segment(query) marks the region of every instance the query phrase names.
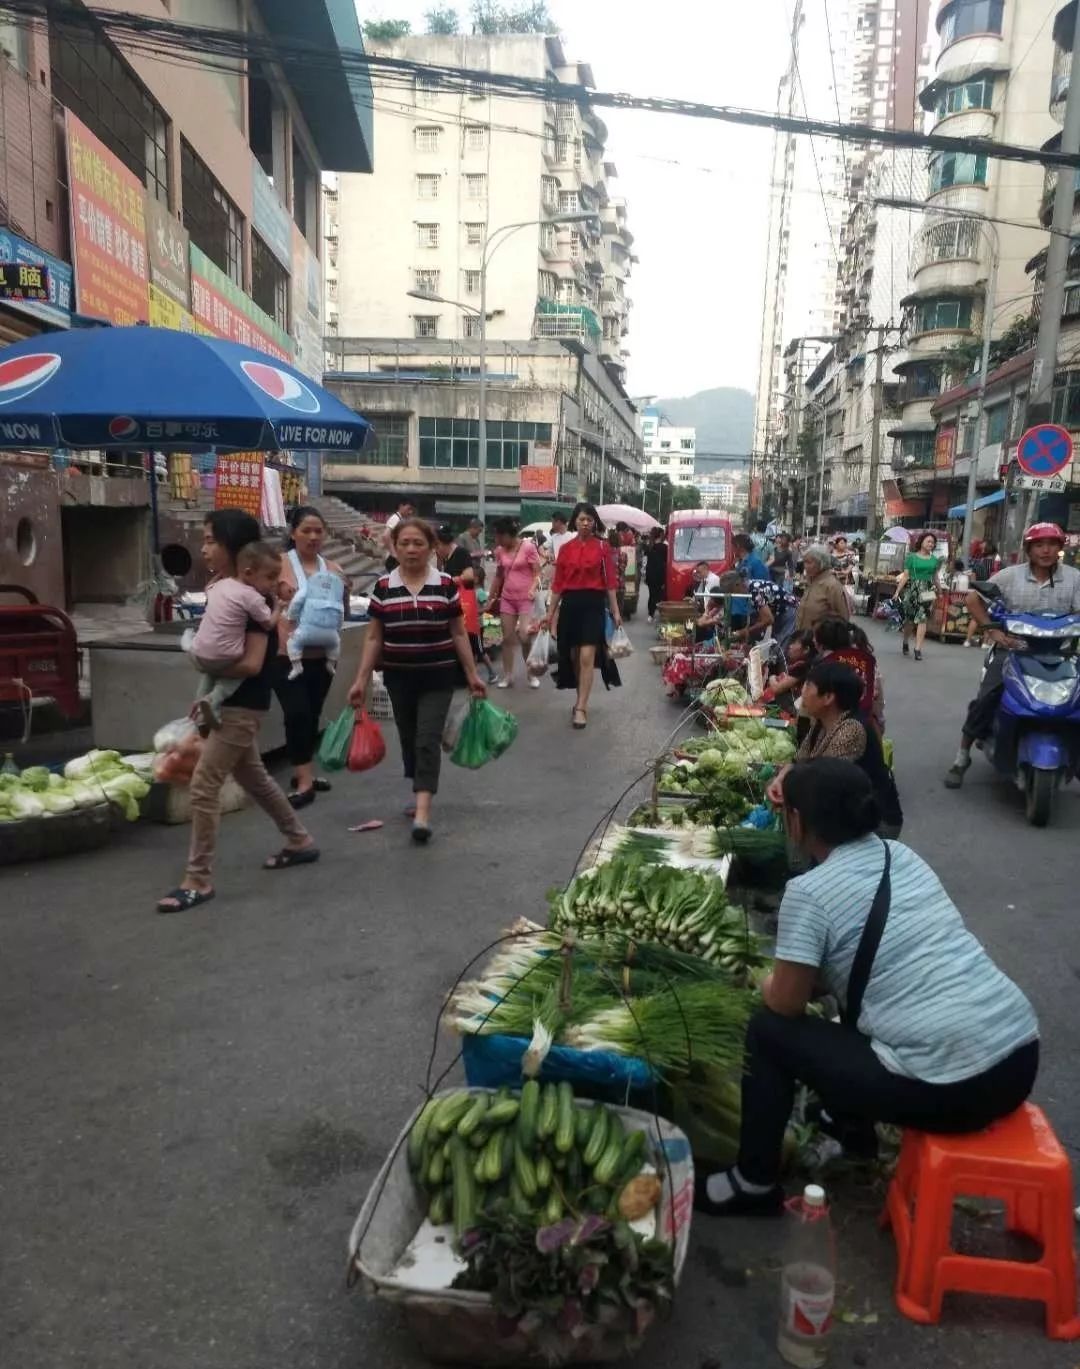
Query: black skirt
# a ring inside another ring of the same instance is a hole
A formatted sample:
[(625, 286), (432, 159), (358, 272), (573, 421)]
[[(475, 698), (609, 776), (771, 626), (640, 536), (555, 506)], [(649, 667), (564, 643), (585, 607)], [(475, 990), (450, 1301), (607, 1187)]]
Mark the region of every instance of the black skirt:
[(556, 687), (560, 689), (573, 689), (577, 687), (577, 679), (571, 652), (576, 648), (589, 645), (597, 647), (596, 665), (606, 689), (622, 685), (616, 663), (607, 650), (606, 624), (607, 594), (602, 590), (580, 590), (566, 591), (560, 601), (558, 617), (558, 665), (555, 674)]

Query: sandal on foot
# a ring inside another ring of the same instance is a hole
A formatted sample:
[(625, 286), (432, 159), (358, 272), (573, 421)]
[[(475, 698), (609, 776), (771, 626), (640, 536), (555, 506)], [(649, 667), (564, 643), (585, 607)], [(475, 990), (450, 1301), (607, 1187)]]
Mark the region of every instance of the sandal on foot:
[[(332, 791), (332, 785), (330, 781), (322, 777), (316, 777), (311, 787), (317, 793), (325, 793)], [(290, 792), (295, 792), (298, 788), (297, 780), (294, 776), (290, 781)]]
[(310, 788), (302, 790), (295, 790), (288, 795), (288, 801), (290, 805), (294, 810), (298, 810), (307, 807), (315, 801), (316, 797), (316, 790), (314, 786)]
[(418, 844), (426, 844), (430, 839), (432, 835), (432, 829), (430, 824), (414, 820), (411, 832), (412, 840)]
[(576, 707), (572, 712), (572, 727), (576, 730), (584, 730), (587, 725), (587, 716), (585, 710)]
[(730, 1169), (725, 1172), (728, 1176), (733, 1192), (726, 1201), (718, 1202), (709, 1197), (707, 1185), (710, 1175), (703, 1171), (696, 1171), (695, 1176), (694, 1209), (711, 1216), (781, 1216), (784, 1209), (784, 1190), (777, 1184), (762, 1192), (748, 1192), (739, 1183)]
[[(156, 903), (156, 911), (160, 914), (170, 914), (189, 910), (201, 904), (212, 900), (215, 896), (215, 890), (203, 891), (190, 889), (176, 888)], [(172, 903), (176, 906), (165, 906)]]
[(264, 863), (264, 869), (271, 870), (279, 870), (289, 868), (293, 866), (317, 862), (321, 854), (317, 847), (312, 846), (295, 850), (283, 849)]

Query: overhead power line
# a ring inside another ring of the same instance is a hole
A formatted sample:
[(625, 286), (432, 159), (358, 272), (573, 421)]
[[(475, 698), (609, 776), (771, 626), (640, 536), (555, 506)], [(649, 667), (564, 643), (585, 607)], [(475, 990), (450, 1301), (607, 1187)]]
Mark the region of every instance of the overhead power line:
[(513, 99), (574, 103), (586, 109), (622, 109), (664, 114), (888, 147), (981, 154), (1001, 160), (1080, 169), (1080, 155), (981, 138), (920, 133), (913, 130), (881, 128), (859, 122), (838, 122), (671, 98), (594, 90), (583, 85), (439, 64), (320, 45), (291, 34), (283, 41), (260, 34), (188, 24), (121, 11), (87, 8), (67, 0), (0, 0), (0, 12), (22, 23), (45, 21), (77, 34), (101, 30), (126, 51), (200, 67), (214, 67), (235, 73), (238, 61), (259, 61), (281, 70), (293, 87), (303, 90), (322, 87), (321, 74), (344, 69), (347, 75), (377, 74), (389, 83), (420, 79), (429, 89), (457, 92), (480, 86)]

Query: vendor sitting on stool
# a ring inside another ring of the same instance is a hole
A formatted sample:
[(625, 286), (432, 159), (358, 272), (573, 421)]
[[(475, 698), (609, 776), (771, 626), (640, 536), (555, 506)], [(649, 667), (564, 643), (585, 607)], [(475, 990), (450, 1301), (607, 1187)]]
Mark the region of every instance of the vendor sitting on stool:
[[(747, 584), (738, 571), (729, 571), (716, 578), (716, 585), (709, 593), (710, 597), (706, 598), (704, 612), (695, 619), (695, 641), (699, 642), (715, 636), (724, 624), (724, 596), (747, 596)], [(771, 610), (766, 602), (753, 602), (749, 616), (745, 611), (736, 611), (734, 604), (730, 620), (733, 642), (747, 641), (761, 636), (774, 620)]]
[[(876, 1153), (875, 1122), (947, 1133), (976, 1132), (1017, 1109), (1032, 1091), (1038, 1067), (1038, 1023), (1023, 992), (999, 970), (972, 934), (929, 865), (903, 844), (874, 836), (880, 818), (868, 778), (848, 760), (822, 759), (795, 765), (783, 779), (784, 812), (789, 836), (815, 861), (815, 868), (789, 881), (781, 904), (774, 968), (761, 985), (763, 1004), (748, 1025), (738, 1164), (722, 1172), (696, 1174), (695, 1206), (712, 1215), (773, 1215), (782, 1211), (781, 1150), (798, 1083), (806, 1084), (821, 1099), (820, 1126), (852, 1153), (866, 1157)], [(840, 1023), (806, 1015), (818, 984), (842, 1004)]]

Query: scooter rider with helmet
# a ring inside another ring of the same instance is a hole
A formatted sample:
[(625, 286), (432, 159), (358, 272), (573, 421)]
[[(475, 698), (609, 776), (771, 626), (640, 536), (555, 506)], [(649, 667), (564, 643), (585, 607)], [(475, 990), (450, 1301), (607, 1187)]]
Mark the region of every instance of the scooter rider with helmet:
[[(1043, 522), (1033, 524), (1024, 533), (1023, 540), (1026, 562), (1006, 567), (991, 576), (989, 582), (999, 587), (1001, 594), (1000, 602), (1006, 612), (1057, 615), (1080, 613), (1080, 571), (1059, 562), (1066, 536), (1057, 524)], [(987, 739), (991, 734), (996, 713), (1004, 688), (1002, 679), (1007, 650), (1023, 649), (1024, 644), (997, 627), (993, 627), (986, 604), (976, 591), (967, 595), (966, 605), (971, 616), (984, 630), (984, 639), (992, 645), (978, 693), (969, 706), (958, 753), (944, 780), (946, 787), (958, 789), (971, 762), (970, 752), (973, 743)]]

